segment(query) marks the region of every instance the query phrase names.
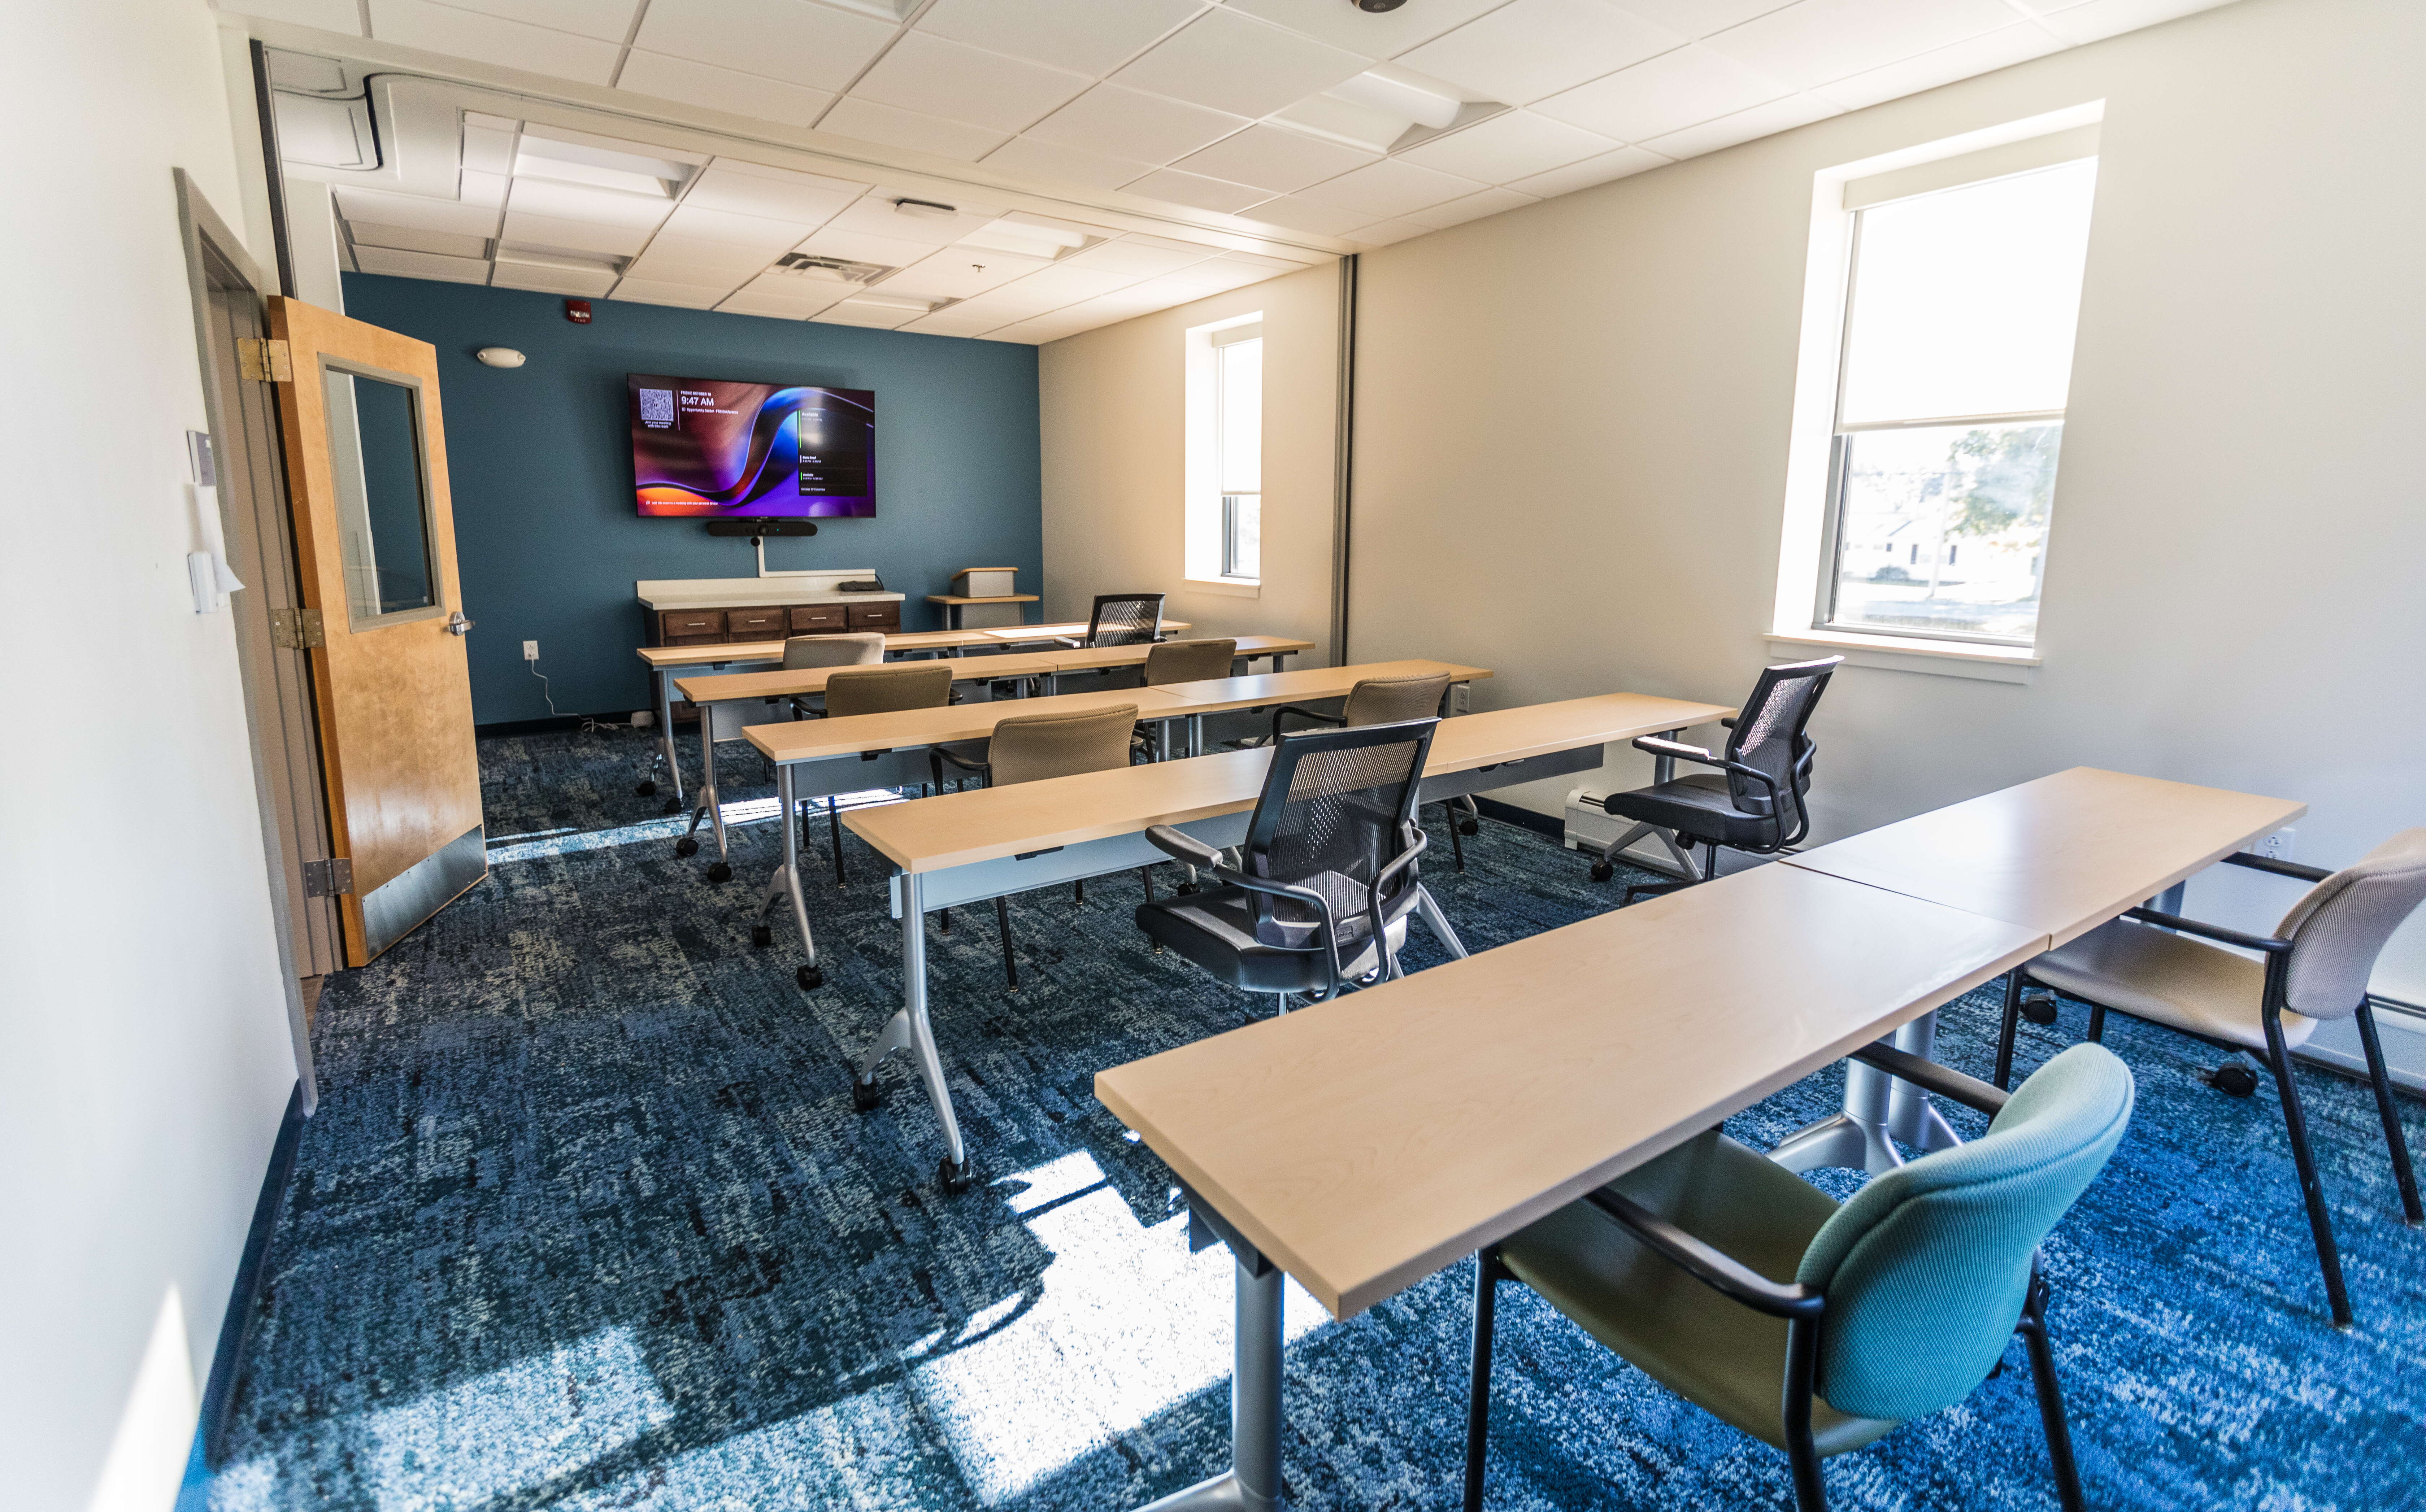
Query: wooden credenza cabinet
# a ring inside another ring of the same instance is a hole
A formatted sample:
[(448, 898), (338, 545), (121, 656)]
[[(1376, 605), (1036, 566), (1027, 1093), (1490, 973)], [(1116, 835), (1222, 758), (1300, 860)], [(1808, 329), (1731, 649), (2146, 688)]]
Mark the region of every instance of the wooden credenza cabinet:
[(873, 631), (897, 634), (901, 628), (901, 606), (898, 599), (865, 603), (835, 603), (814, 604), (653, 611), (650, 617), (656, 645), (686, 646), (780, 640), (790, 635)]

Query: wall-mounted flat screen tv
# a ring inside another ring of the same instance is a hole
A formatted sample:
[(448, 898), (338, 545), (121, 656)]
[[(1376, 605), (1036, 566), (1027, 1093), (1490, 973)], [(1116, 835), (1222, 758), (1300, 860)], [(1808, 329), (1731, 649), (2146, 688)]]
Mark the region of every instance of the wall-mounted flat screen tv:
[(645, 517), (872, 517), (875, 512), (875, 394), (870, 391), (629, 374), (627, 382), (638, 513)]

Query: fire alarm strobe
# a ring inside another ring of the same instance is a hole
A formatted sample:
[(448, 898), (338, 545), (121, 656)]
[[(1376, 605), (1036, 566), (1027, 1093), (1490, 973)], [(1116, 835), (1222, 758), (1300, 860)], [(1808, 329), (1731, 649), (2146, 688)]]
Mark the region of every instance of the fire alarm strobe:
[(591, 322), (592, 314), (590, 302), (587, 299), (568, 298), (564, 304), (565, 316), (571, 323), (587, 324)]

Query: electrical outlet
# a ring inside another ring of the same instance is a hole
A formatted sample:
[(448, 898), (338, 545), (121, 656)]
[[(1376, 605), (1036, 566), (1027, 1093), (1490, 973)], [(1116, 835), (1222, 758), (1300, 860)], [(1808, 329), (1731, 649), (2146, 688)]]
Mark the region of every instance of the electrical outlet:
[(527, 662), (536, 662), (539, 658), (539, 646), (536, 640), (526, 640), (522, 643), (523, 658)]
[(2260, 840), (2254, 848), (2256, 854), (2272, 860), (2287, 861), (2293, 860), (2297, 830), (2296, 827), (2288, 827), (2277, 830)]

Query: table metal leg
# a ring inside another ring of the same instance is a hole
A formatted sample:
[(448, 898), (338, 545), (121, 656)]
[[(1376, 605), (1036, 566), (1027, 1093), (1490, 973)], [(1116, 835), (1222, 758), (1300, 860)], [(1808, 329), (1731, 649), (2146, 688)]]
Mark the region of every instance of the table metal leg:
[(970, 1166), (933, 1036), (928, 1008), (924, 929), (923, 877), (915, 873), (896, 875), (899, 889), (903, 951), (904, 1005), (887, 1021), (874, 1044), (858, 1059), (853, 1105), (865, 1111), (879, 1102), (874, 1086), (876, 1068), (894, 1051), (912, 1053), (945, 1136), (947, 1150), (939, 1166), (938, 1180), (947, 1192), (963, 1192), (970, 1183)]
[(779, 898), (788, 901), (808, 959), (796, 973), (796, 979), (804, 989), (815, 989), (823, 980), (800, 878), (800, 852), (793, 769), (789, 764), (777, 764), (780, 827), (783, 834), (783, 859), (760, 905), (758, 929), (753, 932), (758, 943), (770, 943), (766, 919)]
[[(1950, 1148), (1962, 1141), (1925, 1094), (1864, 1063), (1849, 1060), (1843, 1110), (1792, 1134), (1770, 1153), (1771, 1160), (1796, 1172), (1830, 1167), (1857, 1168), (1877, 1176), (1904, 1164), (1889, 1136), (1924, 1150)], [(1936, 1014), (1933, 1012), (1898, 1030), (1889, 1041), (1897, 1048), (1927, 1057), (1933, 1049)]]
[(1463, 959), (1469, 957), (1467, 953), (1429, 889), (1418, 884), (1415, 910), (1431, 932), (1454, 958)]
[[(1906, 1146), (1929, 1151), (1953, 1148), (1963, 1142), (1926, 1093), (1900, 1080), (1892, 1085), (1889, 1105), (1888, 1130), (1894, 1138)], [(1900, 1028), (1892, 1038), (1896, 1048), (1933, 1061), (1937, 1016), (1933, 1011)]]
[(1204, 755), (1204, 716), (1200, 715), (1189, 715), (1186, 721), (1186, 753), (1190, 759)]
[(1234, 1256), (1236, 1291), (1233, 1388), (1233, 1460), (1227, 1472), (1151, 1504), (1140, 1512), (1275, 1512), (1283, 1504), (1280, 1453), (1282, 1432), (1283, 1304), (1282, 1272), (1259, 1257)]
[(673, 723), (671, 710), (673, 671), (670, 668), (655, 669), (657, 693), (657, 716), (660, 732), (661, 753), (673, 787), (673, 806), (668, 812), (678, 812), (684, 793), (673, 734)]
[(729, 844), (716, 786), (714, 719), (712, 709), (704, 706), (702, 710), (703, 785), (702, 803), (710, 818), (720, 863), (729, 862)]

